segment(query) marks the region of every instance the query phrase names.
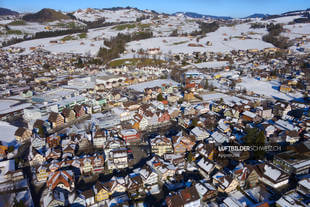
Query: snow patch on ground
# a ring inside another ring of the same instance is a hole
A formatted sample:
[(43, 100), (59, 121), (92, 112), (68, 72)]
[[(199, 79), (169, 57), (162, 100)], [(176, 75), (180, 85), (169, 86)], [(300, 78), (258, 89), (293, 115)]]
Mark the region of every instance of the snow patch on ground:
[(14, 145), (16, 144), (15, 133), (17, 129), (17, 127), (13, 126), (6, 122), (0, 121), (0, 141), (2, 141), (2, 144), (5, 145), (9, 146)]
[(236, 88), (240, 87), (241, 89), (245, 88), (247, 91), (251, 91), (257, 94), (262, 95), (268, 97), (278, 98), (286, 100), (291, 100), (295, 98), (299, 98), (302, 97), (302, 94), (298, 93), (294, 94), (286, 94), (279, 91), (278, 89), (280, 85), (280, 83), (276, 81), (264, 81), (258, 80), (254, 78), (242, 78), (242, 82), (237, 84)]

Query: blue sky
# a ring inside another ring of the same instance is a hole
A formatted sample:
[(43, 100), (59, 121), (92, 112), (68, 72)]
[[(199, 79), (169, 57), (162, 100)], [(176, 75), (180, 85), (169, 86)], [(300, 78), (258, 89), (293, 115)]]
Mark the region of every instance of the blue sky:
[(126, 6), (136, 7), (140, 9), (152, 9), (161, 12), (171, 13), (179, 11), (186, 11), (195, 12), (203, 14), (222, 16), (243, 17), (255, 13), (279, 14), (288, 11), (310, 8), (310, 0), (0, 0), (0, 6), (21, 12), (35, 12), (43, 8), (52, 8), (58, 10), (69, 11), (73, 11), (80, 8), (107, 8), (119, 6), (127, 7)]

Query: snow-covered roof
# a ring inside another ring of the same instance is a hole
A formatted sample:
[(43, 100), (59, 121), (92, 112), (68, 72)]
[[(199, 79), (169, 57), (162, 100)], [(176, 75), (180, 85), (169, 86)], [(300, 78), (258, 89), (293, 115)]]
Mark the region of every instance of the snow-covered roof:
[(310, 179), (308, 178), (304, 179), (303, 179), (298, 182), (298, 184), (309, 190), (310, 190)]
[(256, 116), (256, 114), (252, 112), (248, 111), (244, 111), (246, 112), (243, 112), (243, 115), (247, 116), (251, 118), (255, 118)]
[(281, 171), (271, 166), (266, 164), (264, 167), (264, 175), (270, 178), (275, 181), (277, 181), (281, 175), (282, 174)]
[(15, 161), (13, 160), (4, 160), (6, 161), (1, 161), (0, 164), (0, 183), (6, 182), (6, 180), (5, 176), (7, 172), (11, 171), (15, 171)]
[(214, 164), (210, 161), (204, 158), (202, 158), (202, 159), (198, 161), (197, 165), (205, 171), (205, 172), (210, 173), (211, 169), (216, 165)]
[(157, 86), (161, 87), (163, 84), (168, 85), (176, 86), (180, 85), (176, 82), (170, 79), (158, 79), (156, 80), (150, 81), (136, 84), (134, 85), (129, 86), (129, 88), (140, 92), (145, 92), (143, 91), (147, 88), (152, 88)]
[(204, 136), (208, 137), (209, 135), (209, 133), (205, 130), (201, 129), (203, 128), (198, 127), (194, 127), (191, 131), (192, 134), (198, 137), (203, 136)]
[(219, 143), (224, 143), (225, 141), (228, 142), (229, 140), (229, 138), (223, 134), (216, 131), (217, 132), (215, 132), (211, 135), (212, 139), (213, 137), (215, 141)]

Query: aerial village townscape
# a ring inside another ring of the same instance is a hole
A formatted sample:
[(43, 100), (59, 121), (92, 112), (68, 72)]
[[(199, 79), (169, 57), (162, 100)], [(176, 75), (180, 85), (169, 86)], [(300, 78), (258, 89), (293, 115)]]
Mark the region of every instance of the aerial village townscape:
[(83, 8), (69, 12), (46, 7), (34, 12), (18, 12), (0, 7), (0, 207), (56, 207), (61, 206), (84, 207), (162, 206), (167, 207), (310, 207), (310, 92), (310, 8), (274, 14), (256, 14), (240, 18), (206, 15), (190, 12), (166, 13), (149, 9), (129, 7)]

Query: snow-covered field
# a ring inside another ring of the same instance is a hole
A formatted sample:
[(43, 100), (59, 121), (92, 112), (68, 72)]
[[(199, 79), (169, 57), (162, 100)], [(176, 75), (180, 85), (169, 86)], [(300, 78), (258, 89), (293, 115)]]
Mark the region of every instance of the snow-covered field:
[(43, 31), (47, 31), (48, 30), (44, 28), (48, 25), (45, 25), (37, 23), (32, 23), (28, 22), (30, 23), (26, 23), (26, 25), (9, 26), (8, 27), (12, 30), (19, 30), (23, 32), (24, 33), (33, 34), (37, 32)]
[[(109, 38), (116, 35), (115, 31), (111, 29), (111, 26), (106, 28), (92, 29), (87, 33), (87, 37), (82, 39), (78, 38), (78, 34), (70, 35), (76, 38), (76, 40), (60, 41), (67, 35), (63, 36), (54, 37), (25, 41), (14, 45), (14, 47), (21, 47), (26, 49), (25, 54), (31, 52), (30, 48), (33, 47), (42, 48), (55, 53), (66, 53), (64, 52), (73, 53), (85, 54), (96, 55), (98, 52), (100, 47), (104, 47), (103, 38)], [(51, 43), (51, 41), (58, 41), (58, 43)]]
[[(268, 32), (264, 29), (254, 30), (250, 29), (250, 24), (241, 24), (234, 27), (220, 27), (217, 31), (207, 34), (207, 37), (203, 38), (198, 42), (194, 38), (184, 37), (160, 37), (137, 41), (135, 41), (128, 43), (127, 50), (137, 50), (142, 49), (146, 50), (150, 48), (159, 47), (163, 53), (167, 53), (170, 51), (173, 53), (181, 53), (204, 52), (227, 52), (233, 50), (262, 49), (272, 47), (274, 46), (261, 40), (261, 36)], [(247, 35), (253, 38), (252, 39), (248, 39), (242, 40), (234, 37), (241, 36), (241, 33), (251, 33)], [(202, 46), (193, 47), (188, 44), (201, 44)], [(212, 46), (207, 46), (206, 44), (208, 41), (212, 43)], [(260, 35), (260, 38), (256, 37)]]
[(247, 102), (247, 100), (239, 98), (235, 96), (231, 96), (223, 93), (212, 93), (208, 94), (204, 94), (200, 96), (202, 97), (204, 101), (216, 101), (222, 99), (226, 103), (232, 103), (232, 102), (236, 103), (240, 103)]
[(11, 22), (15, 20), (9, 19), (7, 20), (0, 20), (0, 24), (2, 25), (9, 24)]
[(161, 87), (163, 84), (168, 85), (176, 86), (180, 84), (170, 79), (157, 79), (159, 80), (155, 80), (141, 83), (129, 86), (129, 88), (140, 92), (144, 92), (145, 87), (146, 88), (150, 88), (158, 86)]
[(72, 14), (76, 17), (76, 18), (81, 20), (90, 22), (98, 20), (101, 18), (105, 18), (105, 22), (123, 22), (128, 21), (128, 22), (132, 21), (136, 21), (136, 19), (140, 17), (144, 14), (134, 9), (123, 9), (114, 11), (112, 10), (103, 10), (93, 9), (87, 8), (89, 9), (82, 9), (78, 10)]
[(286, 100), (291, 100), (295, 98), (301, 98), (302, 96), (303, 95), (299, 93), (291, 94), (286, 94), (279, 91), (278, 88), (280, 85), (280, 83), (276, 81), (264, 81), (258, 80), (254, 78), (242, 78), (242, 82), (237, 84), (236, 88), (240, 87), (241, 89), (245, 88), (247, 91), (251, 91), (255, 93), (263, 96), (268, 97), (278, 98)]
[(266, 20), (263, 22), (273, 23), (277, 24), (275, 23), (288, 24), (290, 22), (291, 22), (295, 19), (303, 17), (300, 15), (295, 15), (293, 16), (289, 16), (276, 18), (272, 19)]
[(25, 25), (18, 25), (12, 26), (14, 25), (8, 25), (9, 28), (13, 30), (19, 30), (26, 34), (33, 34), (37, 32), (56, 30), (61, 30), (70, 29), (70, 24), (74, 24), (76, 26), (85, 26), (85, 24), (78, 21), (72, 20), (63, 20), (59, 21), (55, 21), (46, 23), (26, 22), (25, 21)]
[(172, 31), (177, 29), (178, 33), (178, 34), (182, 34), (186, 33), (188, 34), (194, 32), (192, 31), (200, 30), (199, 26), (196, 22), (189, 18), (187, 18), (180, 16), (171, 16), (167, 17), (163, 17), (158, 20), (155, 21), (150, 19), (143, 20), (142, 23), (147, 24), (151, 24), (151, 28), (154, 34), (154, 36), (160, 36), (158, 37), (164, 36), (168, 36), (170, 35)]
[(291, 34), (309, 35), (310, 35), (310, 24), (296, 24), (292, 25), (285, 25), (284, 28), (289, 29)]

